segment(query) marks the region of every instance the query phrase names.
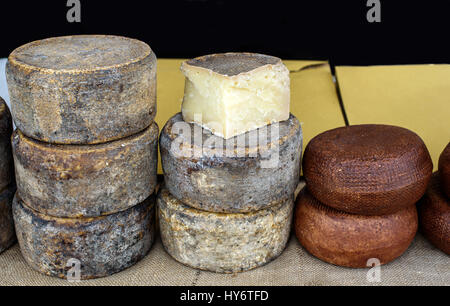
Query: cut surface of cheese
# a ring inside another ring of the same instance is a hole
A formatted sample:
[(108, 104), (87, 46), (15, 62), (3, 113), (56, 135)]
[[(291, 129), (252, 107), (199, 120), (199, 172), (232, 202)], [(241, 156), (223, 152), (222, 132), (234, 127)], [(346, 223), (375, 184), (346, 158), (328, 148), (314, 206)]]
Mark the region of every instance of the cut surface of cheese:
[(378, 216), (363, 216), (344, 213), (324, 205), (311, 196), (305, 188), (301, 193), (297, 201), (295, 221), (295, 228), (297, 237), (304, 248), (313, 255), (324, 261), (335, 265), (354, 268), (364, 268), (373, 267), (367, 263), (372, 259), (377, 259), (380, 264), (385, 264), (395, 259), (404, 253), (412, 242), (416, 234), (418, 226), (417, 210), (414, 205), (390, 215)]
[(116, 213), (127, 209), (142, 202), (154, 192), (157, 182), (157, 153), (159, 130), (157, 124), (153, 123), (149, 128), (135, 135), (108, 143), (93, 145), (58, 145), (44, 143), (24, 136), (19, 130), (15, 131), (12, 138), (18, 193), (22, 199), (32, 208), (47, 215), (58, 217), (94, 217)]
[(194, 268), (220, 273), (237, 273), (253, 269), (268, 263), (278, 257), (284, 250), (290, 234), (294, 202), (290, 199), (270, 208), (253, 213), (245, 214), (233, 214), (211, 213), (194, 209), (185, 205), (172, 196), (166, 189), (162, 189), (157, 200), (158, 204), (159, 218), (162, 241), (167, 252), (177, 261)]
[(450, 256), (450, 201), (443, 192), (441, 183), (439, 179), (439, 174), (435, 173), (425, 195), (418, 206), (419, 210), (420, 229), (426, 238), (435, 246)]
[(229, 213), (238, 213), (255, 211), (269, 207), (287, 199), (292, 198), (300, 178), (302, 143), (302, 130), (299, 122), (292, 114), (288, 120), (275, 124), (225, 140), (221, 137), (217, 136), (195, 124), (183, 122), (181, 114), (177, 114), (168, 121), (161, 134), (160, 141), (160, 148), (165, 177), (165, 185), (172, 195), (189, 206), (205, 211)]
[(279, 58), (265, 55), (248, 53), (227, 53), (210, 55), (183, 62), (181, 69), (186, 77), (185, 93), (182, 108), (183, 117), (186, 122), (196, 123), (218, 135), (227, 139), (264, 126), (276, 122), (288, 120), (290, 111), (290, 80), (289, 71)]
[(0, 96), (0, 192), (4, 190), (12, 181), (13, 177), (13, 162), (11, 150), (12, 121), (10, 112), (4, 100)]
[[(40, 213), (28, 207), (16, 194), (13, 204), (13, 213), (16, 231), (21, 252), (26, 262), (35, 270), (44, 274), (65, 279), (69, 276), (78, 277), (82, 280), (104, 277), (121, 271), (135, 264), (147, 255), (153, 243), (155, 234), (155, 196), (152, 196), (143, 202), (129, 209), (116, 214), (95, 218), (61, 218), (51, 217)], [(79, 275), (73, 275), (71, 271), (73, 267), (79, 267)]]
[(91, 144), (104, 143), (135, 134), (150, 126), (156, 114), (156, 57), (149, 46), (143, 42), (133, 39), (118, 36), (98, 35), (80, 35), (51, 38), (32, 42), (18, 48), (11, 53), (6, 68), (6, 74), (11, 102), (11, 110), (16, 125), (25, 135), (45, 142), (61, 144)]
[(0, 193), (0, 253), (1, 253), (13, 245), (16, 240), (12, 211), (12, 203), (15, 191), (15, 187), (11, 186), (10, 187), (1, 192)]

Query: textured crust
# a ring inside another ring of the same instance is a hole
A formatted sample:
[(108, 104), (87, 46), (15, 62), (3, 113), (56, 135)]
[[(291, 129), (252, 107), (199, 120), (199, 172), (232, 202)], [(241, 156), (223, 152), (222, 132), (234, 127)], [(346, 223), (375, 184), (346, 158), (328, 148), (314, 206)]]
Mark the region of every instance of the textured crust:
[(374, 258), (379, 260), (381, 264), (385, 264), (395, 259), (405, 252), (411, 243), (417, 231), (418, 223), (417, 211), (415, 205), (390, 215), (380, 216), (362, 216), (347, 214), (325, 206), (312, 197), (305, 188), (298, 199), (295, 220), (295, 228), (297, 237), (304, 248), (313, 255), (326, 262), (336, 265), (354, 268), (366, 268), (368, 260)]
[(439, 160), (439, 173), (441, 181), (442, 190), (446, 195), (448, 200), (449, 198), (450, 200), (450, 142), (446, 147), (444, 151), (442, 153)]
[(0, 193), (0, 254), (11, 246), (16, 242), (16, 238), (13, 219), (12, 214), (12, 203), (15, 191), (15, 187), (12, 186)]
[(250, 72), (268, 65), (282, 65), (282, 60), (276, 57), (261, 54), (251, 53), (224, 53), (222, 54), (216, 54), (208, 55), (189, 60), (183, 63), (181, 69), (186, 70), (187, 68), (195, 70), (207, 70), (225, 77), (231, 77)]
[(250, 270), (268, 263), (278, 257), (284, 250), (289, 237), (294, 203), (292, 199), (283, 202), (274, 207), (254, 213), (244, 214), (230, 214), (210, 213), (196, 210), (185, 205), (171, 196), (167, 190), (163, 188), (158, 197), (158, 208), (162, 241), (167, 252), (177, 261), (194, 268), (220, 273), (235, 273)]
[(81, 263), (81, 279), (90, 279), (108, 276), (121, 271), (133, 265), (142, 259), (149, 251), (154, 240), (155, 230), (155, 200), (154, 196), (134, 207), (120, 213), (104, 217), (80, 219), (66, 219), (50, 217), (39, 213), (27, 207), (16, 195), (13, 205), (13, 212), (17, 236), (23, 257), (32, 268), (47, 275), (62, 278), (67, 278), (67, 273), (72, 268), (66, 266), (73, 258)]
[(377, 215), (390, 214), (415, 204), (425, 192), (431, 176), (433, 167), (430, 155), (424, 143), (415, 133), (403, 128), (384, 125), (360, 125), (331, 130), (316, 137), (309, 143), (305, 151), (303, 163), (304, 173), (309, 191), (321, 202), (328, 206), (350, 213), (365, 215)]
[[(266, 208), (292, 197), (299, 181), (300, 173), (302, 145), (302, 130), (299, 122), (292, 114), (289, 120), (280, 123), (279, 137), (275, 139), (263, 137), (267, 142), (258, 146), (235, 146), (227, 148), (223, 138), (214, 135), (210, 132), (193, 124), (189, 124), (192, 133), (196, 127), (203, 133), (203, 144), (209, 139), (217, 140), (216, 145), (210, 147), (204, 146), (202, 157), (178, 157), (171, 149), (174, 143), (180, 143), (183, 148), (191, 152), (203, 149), (192, 143), (195, 136), (174, 133), (174, 125), (178, 123), (184, 123), (181, 114), (177, 114), (169, 120), (161, 134), (160, 141), (160, 147), (166, 185), (171, 194), (181, 201), (197, 209), (214, 212), (239, 213), (255, 211)], [(271, 158), (276, 161), (276, 165), (265, 168), (264, 161)], [(235, 155), (240, 150), (246, 153), (236, 157), (226, 157)], [(218, 156), (217, 151), (218, 146), (223, 153)], [(228, 141), (238, 143), (235, 137)], [(276, 156), (277, 146), (279, 144), (279, 156)], [(248, 142), (249, 132), (242, 136), (246, 137)]]
[(14, 120), (17, 126), (25, 135), (45, 142), (64, 144), (87, 144), (102, 143), (126, 137), (139, 132), (151, 125), (156, 113), (156, 57), (148, 45), (137, 40), (117, 36), (83, 35), (52, 38), (30, 43), (20, 47), (11, 53), (6, 68), (7, 79)]
[(2, 191), (12, 182), (13, 178), (13, 164), (11, 150), (12, 121), (10, 112), (6, 104), (2, 98), (0, 98), (0, 191)]
[(419, 205), (419, 211), (420, 229), (430, 242), (438, 248), (449, 255), (450, 255), (450, 203), (441, 190), (442, 185), (439, 180), (439, 175), (435, 173), (425, 195)]
[(68, 145), (53, 145), (40, 142), (26, 137), (21, 132), (16, 130), (13, 135), (13, 145), (18, 191), (21, 198), (32, 208), (42, 213), (58, 217), (93, 217), (112, 214), (129, 208), (142, 202), (154, 192), (157, 182), (157, 165), (158, 155), (157, 151), (159, 130), (155, 122), (146, 130), (136, 135), (105, 144), (80, 146)]

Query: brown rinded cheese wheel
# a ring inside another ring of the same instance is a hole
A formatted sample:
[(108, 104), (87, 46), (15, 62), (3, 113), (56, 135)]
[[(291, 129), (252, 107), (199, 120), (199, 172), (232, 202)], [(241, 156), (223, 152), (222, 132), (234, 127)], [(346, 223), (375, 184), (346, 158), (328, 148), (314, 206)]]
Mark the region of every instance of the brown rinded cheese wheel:
[(156, 113), (156, 57), (148, 45), (141, 41), (117, 36), (89, 35), (58, 37), (33, 42), (20, 47), (12, 52), (6, 67), (7, 80), (11, 100), (12, 114), (17, 127), (27, 136), (46, 142), (64, 144), (86, 144), (103, 143), (132, 135), (141, 131), (151, 125)]
[(31, 208), (48, 215), (59, 217), (93, 217), (115, 213), (129, 208), (142, 202), (154, 192), (157, 182), (157, 165), (158, 155), (157, 151), (159, 130), (154, 122), (149, 128), (135, 135), (108, 143), (95, 145), (54, 145), (40, 142), (24, 136), (19, 130), (15, 131), (12, 139), (16, 172), (16, 177), (19, 195)]
[(406, 129), (398, 127), (385, 125), (358, 125), (331, 130), (315, 137), (308, 145), (304, 154), (303, 167), (308, 189), (314, 197), (326, 205), (345, 212), (363, 215), (377, 215), (390, 214), (413, 205), (423, 196), (432, 174), (433, 167), (430, 155), (424, 143), (418, 135)]
[(142, 203), (127, 210), (112, 215), (94, 218), (79, 218), (75, 219), (51, 217), (37, 212), (27, 206), (16, 194), (13, 204), (13, 213), (17, 237), (23, 257), (33, 269), (47, 275), (62, 278), (67, 278), (69, 272), (72, 277), (70, 264), (76, 260), (80, 265), (80, 278), (84, 280), (103, 277), (119, 272), (135, 264), (147, 255), (153, 243), (155, 234), (155, 197), (152, 196)]
[(418, 223), (417, 210), (414, 205), (390, 215), (378, 216), (364, 216), (348, 214), (328, 207), (322, 204), (310, 195), (308, 191), (304, 189), (298, 199), (295, 220), (295, 228), (297, 237), (304, 248), (313, 255), (326, 262), (337, 265), (354, 268), (366, 268), (369, 259), (375, 258), (379, 260), (381, 264), (385, 264), (395, 259), (404, 253), (411, 243), (417, 231)]
[(442, 190), (446, 195), (449, 200), (450, 198), (450, 142), (446, 147), (444, 151), (442, 153), (439, 160), (439, 172), (441, 180), (441, 186)]
[(11, 115), (9, 110), (6, 104), (2, 98), (0, 98), (0, 191), (2, 191), (12, 182), (13, 178), (13, 161), (11, 151), (11, 144), (12, 122)]
[(433, 243), (437, 248), (450, 255), (450, 203), (442, 191), (441, 187), (442, 185), (439, 180), (439, 175), (436, 173), (433, 177), (425, 195), (419, 204), (419, 216), (421, 232), (425, 235), (427, 239)]
[(0, 254), (7, 249), (16, 242), (16, 238), (12, 213), (12, 203), (15, 191), (15, 186), (11, 186), (0, 193)]
[[(277, 129), (274, 125), (267, 126), (265, 135), (262, 129), (240, 135), (227, 140), (208, 131), (195, 124), (184, 122), (181, 114), (177, 114), (168, 121), (161, 134), (160, 141), (161, 158), (165, 176), (165, 185), (172, 195), (182, 202), (197, 209), (212, 212), (235, 213), (242, 213), (255, 211), (269, 207), (292, 197), (299, 182), (300, 175), (302, 144), (302, 130), (299, 122), (292, 114), (289, 120), (280, 122)], [(196, 140), (195, 132), (203, 136), (201, 145)], [(272, 127), (278, 132), (272, 135)]]
[(174, 259), (193, 268), (220, 273), (237, 273), (253, 269), (266, 264), (279, 256), (283, 251), (290, 236), (294, 203), (293, 198), (283, 201), (272, 207), (255, 212), (243, 214), (232, 214), (214, 213), (197, 210), (185, 205), (170, 194), (166, 189), (161, 189), (157, 200), (162, 241), (166, 250)]

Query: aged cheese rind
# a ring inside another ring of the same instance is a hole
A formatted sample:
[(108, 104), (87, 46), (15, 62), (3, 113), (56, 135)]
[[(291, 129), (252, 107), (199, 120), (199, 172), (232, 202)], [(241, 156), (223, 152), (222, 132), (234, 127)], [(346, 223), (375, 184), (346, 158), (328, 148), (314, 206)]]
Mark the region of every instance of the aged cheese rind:
[(42, 213), (58, 217), (93, 217), (115, 213), (129, 208), (143, 201), (153, 193), (157, 183), (158, 142), (159, 128), (154, 122), (149, 128), (136, 135), (109, 143), (96, 145), (55, 145), (43, 143), (24, 136), (20, 131), (16, 130), (12, 137), (18, 192), (21, 198), (32, 208)]
[(116, 36), (87, 35), (52, 38), (33, 42), (20, 47), (12, 52), (6, 67), (6, 72), (12, 108), (12, 114), (17, 127), (27, 136), (46, 142), (64, 144), (90, 144), (107, 142), (135, 134), (150, 126), (156, 114), (156, 57), (148, 45), (137, 40)]
[(10, 112), (6, 104), (2, 98), (0, 98), (0, 191), (2, 191), (12, 182), (13, 178), (13, 160), (11, 150), (11, 136), (13, 127), (12, 126), (12, 121)]
[(12, 212), (12, 203), (15, 191), (15, 186), (11, 186), (0, 193), (0, 253), (6, 250), (16, 242), (16, 238), (13, 219)]
[(325, 206), (310, 195), (305, 188), (298, 198), (295, 219), (295, 228), (297, 237), (304, 248), (314, 256), (326, 262), (336, 265), (354, 268), (368, 268), (368, 259), (378, 259), (382, 265), (395, 259), (404, 253), (410, 245), (417, 231), (418, 223), (417, 210), (414, 205), (393, 214), (381, 216), (365, 216), (348, 214)]
[(162, 189), (157, 199), (161, 236), (165, 249), (177, 261), (194, 268), (220, 273), (235, 273), (250, 270), (268, 263), (278, 257), (284, 250), (290, 234), (294, 202), (292, 198), (282, 202), (271, 208), (248, 214), (232, 214), (210, 213), (194, 209), (185, 205), (172, 196), (167, 189)]
[(80, 276), (82, 280), (104, 277), (121, 271), (135, 264), (147, 255), (153, 243), (155, 234), (155, 196), (150, 197), (142, 203), (125, 211), (104, 217), (92, 218), (68, 219), (51, 217), (37, 212), (27, 207), (16, 194), (13, 205), (13, 212), (18, 241), (21, 249), (22, 254), (28, 264), (35, 270), (50, 276), (65, 278), (72, 267), (67, 266), (73, 258), (80, 263), (81, 272)]
[(442, 190), (446, 195), (449, 200), (450, 198), (450, 143), (449, 143), (444, 150), (440, 156), (439, 161), (439, 173), (441, 181), (441, 186)]
[(404, 128), (385, 125), (357, 125), (328, 131), (317, 136), (307, 145), (303, 159), (303, 169), (308, 188), (312, 195), (325, 205), (350, 213), (366, 215), (379, 215), (393, 213), (415, 204), (423, 195), (431, 178), (433, 167), (430, 155), (424, 143), (418, 135)]
[(260, 54), (244, 53), (226, 53), (209, 55), (184, 62), (181, 69), (186, 77), (185, 93), (182, 108), (183, 117), (186, 122), (195, 122), (210, 130), (216, 135), (221, 136), (227, 139), (263, 126), (288, 119), (290, 111), (290, 82), (289, 71), (279, 58)]
[[(268, 137), (259, 136), (260, 146), (249, 145), (249, 133), (238, 137), (246, 137), (246, 144), (239, 144), (236, 137), (230, 140), (235, 145), (227, 148), (225, 140), (194, 124), (188, 124), (183, 121), (181, 114), (177, 114), (168, 121), (161, 134), (160, 141), (161, 158), (165, 176), (165, 183), (171, 194), (181, 201), (197, 209), (214, 212), (238, 213), (255, 211), (269, 207), (292, 197), (298, 184), (300, 175), (302, 144), (302, 131), (300, 123), (292, 114), (287, 121), (279, 123), (279, 137), (270, 135), (271, 126), (267, 127)], [(199, 129), (203, 136), (203, 145), (195, 142), (193, 134), (178, 130), (176, 126), (180, 123), (186, 125), (194, 133), (195, 129)], [(181, 147), (186, 150), (188, 156), (178, 156), (179, 152), (172, 149)], [(208, 143), (215, 143), (215, 145), (208, 146)], [(197, 150), (201, 153), (196, 157)]]
[(450, 255), (450, 203), (441, 189), (442, 185), (439, 179), (439, 174), (434, 174), (431, 182), (425, 195), (419, 204), (419, 212), (420, 230), (431, 243), (444, 252)]

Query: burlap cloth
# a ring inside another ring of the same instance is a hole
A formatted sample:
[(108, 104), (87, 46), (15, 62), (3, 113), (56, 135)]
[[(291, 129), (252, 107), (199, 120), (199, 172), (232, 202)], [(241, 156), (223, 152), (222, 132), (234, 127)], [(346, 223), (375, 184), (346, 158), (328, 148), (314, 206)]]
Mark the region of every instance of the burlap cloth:
[(0, 285), (29, 285), (33, 286), (72, 285), (85, 285), (89, 286), (108, 285), (156, 285), (173, 286), (177, 285), (196, 286), (234, 286), (238, 285), (249, 286), (255, 286), (326, 285), (418, 285), (422, 286), (435, 285), (450, 285), (450, 257), (432, 246), (419, 234), (405, 254), (390, 264), (381, 267), (381, 283), (371, 283), (367, 281), (367, 269), (357, 270), (338, 267), (323, 262), (310, 255), (304, 250), (293, 235), (284, 253), (277, 259), (267, 265), (249, 272), (233, 275), (225, 275), (199, 271), (187, 267), (173, 260), (164, 250), (159, 238), (147, 257), (136, 265), (122, 272), (103, 279), (85, 281), (75, 284), (62, 280), (42, 275), (28, 267), (23, 258), (17, 245), (0, 255)]

